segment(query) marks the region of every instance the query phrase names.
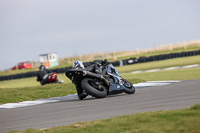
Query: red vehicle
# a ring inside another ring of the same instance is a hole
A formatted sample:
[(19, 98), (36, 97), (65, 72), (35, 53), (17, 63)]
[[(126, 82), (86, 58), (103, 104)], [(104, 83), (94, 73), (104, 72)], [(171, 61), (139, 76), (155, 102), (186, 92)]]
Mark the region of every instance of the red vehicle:
[(27, 61), (28, 62), (22, 62), (17, 64), (17, 65), (12, 68), (12, 70), (21, 69), (31, 69), (32, 68), (31, 63)]

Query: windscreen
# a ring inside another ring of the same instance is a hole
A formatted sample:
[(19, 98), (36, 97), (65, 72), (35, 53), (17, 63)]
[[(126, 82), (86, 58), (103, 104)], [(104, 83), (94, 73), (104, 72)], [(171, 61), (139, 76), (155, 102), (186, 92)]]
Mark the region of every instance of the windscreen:
[(108, 67), (107, 72), (117, 76), (119, 76), (119, 74), (116, 68), (111, 64), (109, 64)]

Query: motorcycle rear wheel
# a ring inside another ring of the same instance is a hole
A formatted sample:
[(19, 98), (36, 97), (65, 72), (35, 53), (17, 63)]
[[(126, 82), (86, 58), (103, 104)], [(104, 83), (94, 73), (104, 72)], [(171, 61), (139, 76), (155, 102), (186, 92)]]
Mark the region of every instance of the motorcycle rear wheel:
[(101, 85), (100, 85), (101, 87), (99, 88), (95, 83), (96, 81), (94, 79), (90, 78), (86, 78), (82, 80), (81, 83), (81, 87), (89, 94), (95, 97), (96, 98), (104, 98), (107, 94), (107, 90), (105, 86)]
[(123, 84), (125, 87), (125, 88), (124, 92), (128, 94), (134, 94), (135, 92), (135, 88), (131, 83), (124, 79), (123, 80)]

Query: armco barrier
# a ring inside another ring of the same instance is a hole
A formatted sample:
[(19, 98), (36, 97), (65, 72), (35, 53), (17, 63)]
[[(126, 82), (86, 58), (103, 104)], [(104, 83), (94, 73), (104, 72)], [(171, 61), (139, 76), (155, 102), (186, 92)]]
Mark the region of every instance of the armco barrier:
[[(119, 61), (111, 62), (114, 66), (118, 66), (127, 65), (138, 63), (150, 62), (155, 61), (168, 59), (180, 57), (184, 57), (191, 56), (200, 55), (200, 50), (195, 50), (197, 51), (190, 51), (178, 53), (174, 53), (164, 54), (152, 56), (146, 57), (132, 58)], [(15, 79), (26, 78), (31, 77), (35, 77), (37, 73), (36, 71), (32, 71), (34, 72), (30, 72), (18, 74), (4, 76), (0, 76), (0, 81), (10, 80)], [(50, 70), (57, 73), (64, 73), (68, 70), (72, 68), (73, 67), (66, 67), (62, 68), (52, 69)]]

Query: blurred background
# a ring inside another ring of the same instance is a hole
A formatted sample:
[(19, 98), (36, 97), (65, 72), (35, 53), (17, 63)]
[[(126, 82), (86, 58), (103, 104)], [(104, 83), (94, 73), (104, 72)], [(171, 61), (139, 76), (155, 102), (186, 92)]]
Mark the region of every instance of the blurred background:
[[(71, 63), (72, 59), (66, 57), (79, 57), (78, 60), (89, 60), (96, 56), (103, 59), (108, 52), (112, 53), (111, 56), (115, 57), (115, 53), (120, 52), (129, 53), (127, 52), (134, 51), (139, 52), (146, 49), (150, 49), (171, 44), (182, 43), (200, 39), (200, 19), (199, 15), (200, 11), (200, 1), (196, 0), (169, 0), (165, 1), (153, 0), (148, 1), (146, 0), (94, 0), (55, 0), (27, 0), (0, 0), (0, 50), (0, 71), (10, 69), (19, 63), (30, 61), (37, 66), (39, 61), (41, 61), (41, 55), (55, 53), (58, 59), (61, 63), (65, 60)], [(89, 55), (83, 58), (82, 55)]]

